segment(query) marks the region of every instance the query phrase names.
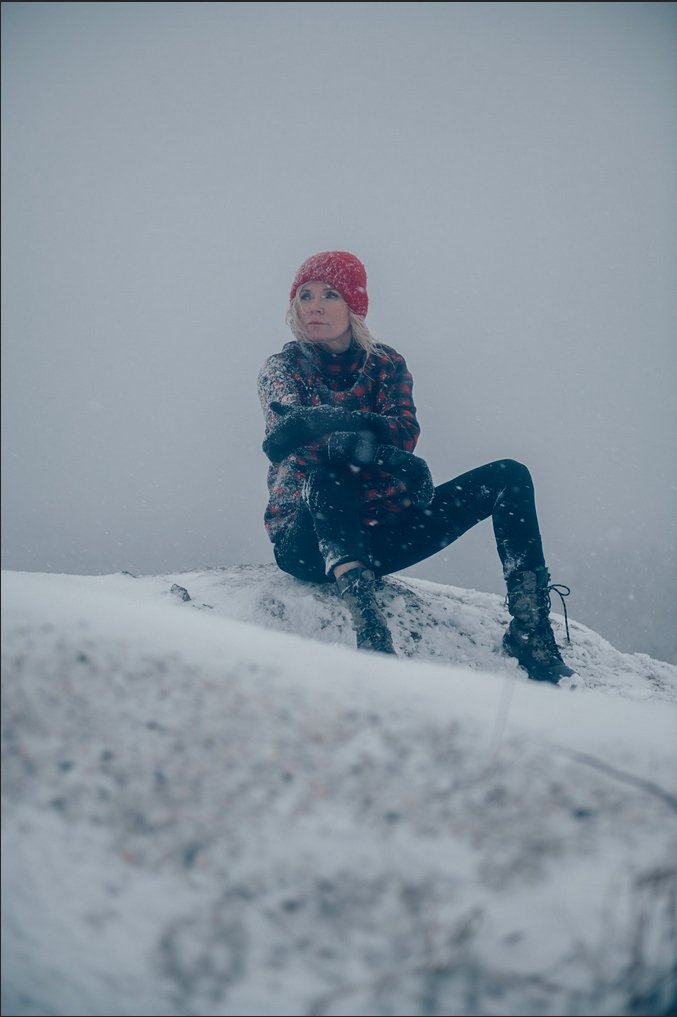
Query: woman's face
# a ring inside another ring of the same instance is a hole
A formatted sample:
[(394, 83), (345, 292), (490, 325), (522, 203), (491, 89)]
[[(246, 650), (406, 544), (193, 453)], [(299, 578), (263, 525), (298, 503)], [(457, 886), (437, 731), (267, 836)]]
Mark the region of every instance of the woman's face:
[(324, 345), (333, 352), (341, 352), (348, 349), (352, 339), (348, 305), (338, 291), (323, 281), (311, 281), (304, 284), (299, 288), (297, 305), (299, 318), (310, 341)]

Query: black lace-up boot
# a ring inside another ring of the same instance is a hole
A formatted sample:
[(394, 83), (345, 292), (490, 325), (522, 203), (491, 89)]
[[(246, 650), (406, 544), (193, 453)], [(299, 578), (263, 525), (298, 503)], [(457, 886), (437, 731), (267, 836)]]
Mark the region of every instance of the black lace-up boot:
[(368, 650), (384, 653), (395, 654), (390, 633), (386, 620), (376, 602), (374, 594), (375, 584), (375, 575), (373, 571), (362, 566), (357, 566), (343, 574), (336, 580), (341, 599), (349, 609), (356, 633), (358, 649)]
[(549, 618), (551, 604), (550, 591), (558, 592), (561, 597), (568, 595), (568, 588), (562, 587), (567, 592), (563, 595), (557, 585), (551, 586), (549, 573), (544, 566), (535, 570), (517, 573), (508, 578), (508, 609), (513, 618), (503, 640), (504, 651), (514, 657), (527, 672), (531, 679), (557, 684), (561, 678), (570, 676), (576, 673), (564, 663), (554, 637)]

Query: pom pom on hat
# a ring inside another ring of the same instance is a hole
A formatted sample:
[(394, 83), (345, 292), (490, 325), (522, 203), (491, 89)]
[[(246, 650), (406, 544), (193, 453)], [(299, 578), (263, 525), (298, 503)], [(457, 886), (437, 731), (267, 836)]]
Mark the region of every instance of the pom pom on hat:
[(297, 271), (290, 292), (290, 303), (294, 298), (298, 290), (304, 283), (316, 280), (326, 282), (339, 292), (350, 308), (356, 315), (365, 316), (368, 309), (367, 278), (365, 267), (357, 257), (346, 251), (329, 251), (315, 254), (306, 259)]

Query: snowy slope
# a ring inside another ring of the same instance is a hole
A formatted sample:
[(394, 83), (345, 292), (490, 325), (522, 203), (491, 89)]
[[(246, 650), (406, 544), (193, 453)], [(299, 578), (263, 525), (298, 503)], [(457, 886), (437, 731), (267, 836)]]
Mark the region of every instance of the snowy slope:
[(492, 1014), (662, 1014), (674, 1007), (677, 946), (677, 668), (642, 655), (621, 654), (591, 630), (571, 621), (572, 646), (563, 652), (579, 673), (561, 689), (534, 683), (497, 651), (507, 618), (500, 597), (399, 577), (386, 580), (382, 596), (400, 658), (356, 653), (347, 618), (332, 589), (297, 583), (271, 566), (243, 566), (152, 577), (51, 575), (5, 572), (3, 578), (3, 1010), (10, 1015)]

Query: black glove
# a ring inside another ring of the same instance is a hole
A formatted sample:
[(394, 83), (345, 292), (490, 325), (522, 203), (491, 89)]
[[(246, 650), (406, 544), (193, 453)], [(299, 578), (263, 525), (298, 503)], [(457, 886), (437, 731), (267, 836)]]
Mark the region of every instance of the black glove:
[(312, 406), (288, 406), (278, 403), (271, 403), (271, 410), (284, 417), (267, 435), (262, 446), (264, 453), (274, 463), (279, 462), (297, 448), (315, 439), (336, 431), (353, 432), (375, 432), (383, 441), (388, 439), (389, 429), (386, 419), (378, 413), (350, 411), (337, 406), (326, 405)]
[(433, 480), (427, 463), (420, 457), (391, 445), (382, 445), (377, 448), (374, 460), (374, 465), (400, 479), (406, 484), (407, 490), (412, 501), (416, 506), (424, 508), (432, 502), (435, 492)]
[(347, 462), (351, 465), (358, 467), (373, 465), (378, 445), (375, 433), (366, 431), (361, 433), (339, 431), (330, 434), (327, 440), (327, 454), (330, 461), (336, 461)]
[(343, 461), (357, 467), (374, 466), (404, 482), (413, 503), (419, 507), (427, 507), (434, 498), (434, 485), (430, 471), (425, 461), (421, 458), (391, 445), (381, 445), (367, 435), (343, 432), (338, 432), (330, 435), (327, 443), (328, 457), (330, 461)]

